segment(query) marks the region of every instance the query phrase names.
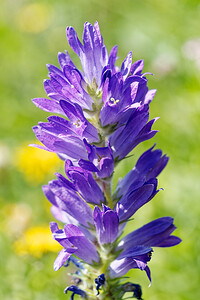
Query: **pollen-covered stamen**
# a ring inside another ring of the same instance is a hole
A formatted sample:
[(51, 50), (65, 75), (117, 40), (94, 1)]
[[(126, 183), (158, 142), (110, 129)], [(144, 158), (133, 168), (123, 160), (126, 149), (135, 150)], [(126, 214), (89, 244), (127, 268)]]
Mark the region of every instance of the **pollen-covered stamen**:
[(98, 296), (99, 294), (99, 290), (102, 285), (104, 285), (105, 281), (105, 275), (103, 274), (99, 275), (95, 280), (96, 287), (97, 293)]
[(75, 127), (80, 127), (81, 126), (81, 122), (79, 118), (76, 122), (77, 123), (73, 123), (73, 125), (77, 126)]
[(101, 157), (97, 152), (98, 159), (98, 163), (100, 163), (101, 159), (105, 157), (105, 155), (101, 155)]
[(110, 101), (115, 105), (120, 101), (118, 99), (116, 100), (112, 97), (111, 96)]

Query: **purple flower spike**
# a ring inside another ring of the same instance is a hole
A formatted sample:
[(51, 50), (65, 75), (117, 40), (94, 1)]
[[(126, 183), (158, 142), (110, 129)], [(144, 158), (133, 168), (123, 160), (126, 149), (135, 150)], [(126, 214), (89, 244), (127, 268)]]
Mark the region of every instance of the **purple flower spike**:
[[(35, 146), (54, 153), (65, 161), (65, 171), (67, 178), (56, 172), (57, 179), (51, 181), (43, 187), (43, 192), (52, 205), (51, 210), (53, 216), (58, 220), (64, 223), (64, 228), (60, 230), (54, 221), (50, 225), (53, 237), (63, 248), (58, 255), (54, 263), (54, 269), (58, 271), (64, 264), (66, 268), (71, 260), (78, 269), (72, 276), (76, 285), (71, 285), (65, 289), (65, 293), (71, 292), (71, 300), (77, 295), (84, 299), (92, 298), (113, 299), (123, 299), (126, 292), (132, 292), (135, 298), (142, 300), (142, 291), (140, 285), (129, 282), (121, 284), (122, 278), (131, 268), (144, 270), (151, 283), (151, 276), (148, 263), (151, 259), (153, 247), (170, 247), (179, 244), (181, 240), (172, 234), (176, 228), (171, 217), (165, 217), (157, 219), (130, 233), (120, 239), (127, 222), (142, 206), (150, 201), (159, 191), (157, 177), (168, 163), (168, 157), (158, 149), (151, 148), (141, 155), (133, 168), (123, 179), (119, 180), (115, 191), (112, 195), (113, 175), (118, 162), (125, 158), (138, 144), (151, 138), (157, 133), (152, 127), (157, 118), (149, 120), (149, 106), (156, 93), (155, 89), (149, 90), (148, 86), (147, 73), (143, 73), (144, 61), (140, 60), (132, 63), (132, 52), (129, 52), (120, 67), (116, 65), (117, 55), (117, 46), (114, 46), (108, 55), (97, 21), (94, 25), (85, 22), (82, 43), (73, 27), (68, 27), (66, 32), (69, 45), (78, 56), (82, 66), (82, 70), (78, 70), (67, 52), (58, 54), (59, 68), (50, 64), (47, 65), (49, 79), (44, 81), (44, 88), (49, 99), (43, 98), (32, 99), (34, 104), (45, 111), (62, 116), (53, 115), (48, 118), (48, 122), (42, 122), (32, 128), (41, 145)], [(87, 292), (78, 287), (85, 287)]]
[(113, 211), (108, 207), (104, 205), (103, 206), (103, 211), (102, 211), (96, 206), (94, 210), (94, 222), (96, 227), (97, 235), (99, 240), (102, 245), (110, 243), (113, 243), (116, 239), (118, 235), (119, 220), (118, 215), (117, 213)]
[(79, 164), (82, 168), (92, 172), (96, 172), (97, 176), (101, 178), (104, 178), (109, 177), (112, 175), (114, 167), (114, 162), (112, 152), (108, 143), (108, 147), (97, 147), (94, 145), (92, 146), (85, 141), (84, 141), (88, 153), (88, 157), (89, 161), (82, 159), (79, 160)]
[(84, 27), (83, 38), (83, 46), (81, 43), (77, 36), (77, 35), (73, 27), (67, 27), (67, 37), (69, 44), (75, 53), (79, 56), (82, 66), (85, 78), (87, 82), (92, 86), (93, 84), (93, 80), (95, 80), (99, 87), (101, 82), (101, 77), (102, 71), (104, 66), (107, 65), (108, 59), (107, 51), (105, 46), (103, 43), (103, 39), (101, 35), (99, 27), (97, 21), (93, 27), (90, 23), (86, 22)]

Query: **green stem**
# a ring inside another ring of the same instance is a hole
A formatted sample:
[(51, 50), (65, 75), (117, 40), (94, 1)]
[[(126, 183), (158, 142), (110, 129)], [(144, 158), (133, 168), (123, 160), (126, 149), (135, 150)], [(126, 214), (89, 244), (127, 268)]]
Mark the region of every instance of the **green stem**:
[[(94, 299), (103, 300), (119, 300), (122, 298), (117, 296), (116, 288), (119, 284), (118, 280), (113, 280), (109, 278), (109, 267), (111, 263), (116, 257), (116, 252), (114, 255), (113, 252), (114, 244), (105, 246), (105, 248), (99, 245), (98, 244), (98, 249), (101, 259), (99, 265), (93, 266), (88, 266), (88, 272), (84, 276), (84, 281), (86, 286), (86, 290), (88, 294), (88, 300), (96, 300)], [(103, 104), (102, 97), (102, 92), (98, 92), (97, 89), (98, 88), (95, 79), (92, 84), (87, 86), (87, 91), (89, 95), (93, 98), (94, 104), (92, 112), (87, 111), (88, 117), (89, 115), (89, 120), (94, 127), (98, 130), (100, 142), (96, 144), (100, 147), (107, 147), (107, 143), (108, 135), (112, 132), (112, 128), (108, 127), (102, 127), (99, 118), (100, 111)], [(94, 178), (101, 186), (106, 200), (105, 204), (109, 206), (113, 211), (115, 204), (112, 199), (112, 177), (104, 179), (98, 178)], [(95, 288), (95, 279), (101, 274), (105, 274), (106, 280), (105, 284), (100, 288), (100, 294), (95, 296), (96, 291)], [(101, 159), (101, 157), (98, 158)]]
[(103, 188), (104, 194), (106, 198), (106, 201), (109, 207), (109, 208), (113, 209), (112, 194), (111, 181), (112, 177), (110, 178), (106, 181), (103, 181)]

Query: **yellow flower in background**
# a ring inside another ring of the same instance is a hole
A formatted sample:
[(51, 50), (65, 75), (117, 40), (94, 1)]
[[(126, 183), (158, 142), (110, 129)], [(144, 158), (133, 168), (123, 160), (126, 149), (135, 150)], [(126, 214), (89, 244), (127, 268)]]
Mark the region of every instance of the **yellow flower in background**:
[(52, 18), (52, 8), (50, 4), (34, 3), (30, 3), (32, 4), (27, 4), (20, 8), (16, 16), (16, 17), (15, 21), (17, 26), (23, 31), (33, 33), (37, 33), (43, 31), (48, 28), (51, 22)]
[(26, 230), (22, 236), (14, 243), (14, 250), (17, 254), (22, 255), (30, 254), (31, 255), (36, 257), (40, 257), (44, 254), (48, 252), (56, 252), (62, 249), (61, 248), (61, 247), (52, 237), (49, 226), (35, 226), (37, 227), (32, 227)]
[(19, 171), (20, 171), (24, 174), (26, 179), (30, 182), (35, 183), (39, 183), (43, 182), (46, 177), (55, 173), (61, 166), (61, 161), (57, 156), (56, 154), (33, 147), (28, 147), (28, 144), (17, 149), (14, 160), (15, 160), (15, 164)]

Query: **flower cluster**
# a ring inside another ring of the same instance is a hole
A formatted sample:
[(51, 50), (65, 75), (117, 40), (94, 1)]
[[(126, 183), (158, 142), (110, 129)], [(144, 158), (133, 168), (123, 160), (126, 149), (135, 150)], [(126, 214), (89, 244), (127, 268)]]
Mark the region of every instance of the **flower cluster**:
[(33, 128), (34, 133), (43, 146), (34, 145), (40, 148), (56, 153), (65, 163), (65, 175), (56, 173), (57, 178), (51, 181), (43, 187), (43, 192), (52, 205), (51, 210), (54, 217), (65, 224), (63, 229), (59, 229), (58, 224), (53, 221), (50, 225), (53, 237), (63, 248), (56, 259), (54, 265), (55, 270), (68, 265), (71, 260), (78, 269), (74, 276), (76, 284), (66, 288), (65, 293), (72, 292), (71, 299), (77, 294), (85, 299), (121, 299), (126, 292), (133, 291), (133, 297), (140, 299), (142, 295), (141, 288), (138, 284), (128, 282), (122, 284), (122, 278), (131, 268), (144, 270), (151, 282), (150, 270), (148, 266), (154, 247), (168, 247), (176, 245), (182, 240), (172, 234), (175, 229), (172, 217), (162, 217), (151, 222), (121, 238), (120, 237), (127, 223), (137, 210), (152, 199), (158, 193), (157, 178), (168, 162), (168, 157), (162, 154), (162, 150), (155, 150), (154, 146), (141, 155), (133, 169), (118, 183), (116, 190), (112, 194), (112, 177), (116, 165), (123, 159), (140, 143), (153, 137), (157, 131), (151, 129), (156, 119), (149, 120), (149, 105), (157, 91), (148, 89), (146, 75), (143, 71), (143, 60), (132, 63), (132, 52), (128, 53), (120, 68), (116, 66), (117, 54), (117, 46), (113, 47), (109, 55), (103, 41), (97, 21), (93, 27), (90, 23), (85, 23), (83, 35), (83, 45), (78, 38), (76, 31), (71, 27), (67, 27), (67, 38), (70, 46), (80, 59), (82, 70), (77, 69), (67, 52), (58, 54), (60, 69), (52, 65), (47, 65), (50, 78), (44, 81), (44, 88), (49, 98), (39, 98), (33, 99), (33, 103), (38, 107), (55, 115), (48, 117), (48, 122), (41, 122)]

